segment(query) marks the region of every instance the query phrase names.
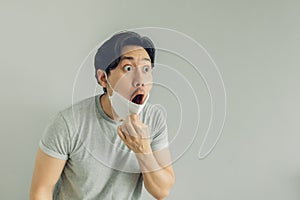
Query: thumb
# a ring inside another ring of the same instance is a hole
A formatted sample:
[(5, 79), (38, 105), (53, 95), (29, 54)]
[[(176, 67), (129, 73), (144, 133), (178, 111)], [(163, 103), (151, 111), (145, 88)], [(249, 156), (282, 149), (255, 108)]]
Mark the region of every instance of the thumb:
[(130, 117), (131, 120), (134, 121), (138, 121), (139, 120), (139, 116), (136, 114), (131, 114)]

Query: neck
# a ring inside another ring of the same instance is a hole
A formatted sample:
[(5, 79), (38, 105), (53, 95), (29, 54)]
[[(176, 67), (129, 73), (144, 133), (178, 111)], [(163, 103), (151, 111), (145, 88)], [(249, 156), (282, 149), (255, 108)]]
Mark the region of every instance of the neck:
[(106, 94), (102, 95), (100, 99), (100, 103), (105, 114), (111, 118), (111, 119), (116, 120), (117, 120), (117, 119), (116, 115), (117, 116), (113, 110), (109, 99), (108, 96), (107, 92)]

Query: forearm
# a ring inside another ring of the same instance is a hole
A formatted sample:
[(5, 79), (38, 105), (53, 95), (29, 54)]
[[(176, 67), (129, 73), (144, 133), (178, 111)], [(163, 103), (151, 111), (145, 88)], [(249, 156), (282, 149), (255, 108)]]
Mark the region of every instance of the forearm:
[(158, 199), (163, 199), (167, 197), (172, 186), (173, 186), (174, 182), (174, 175), (165, 167), (160, 166), (157, 161), (155, 155), (156, 154), (151, 153), (149, 154), (137, 154), (138, 161), (140, 165), (143, 174), (144, 184), (148, 192)]
[(173, 170), (171, 164), (171, 159), (169, 150), (167, 147), (161, 150), (153, 152), (151, 145), (149, 128), (138, 119), (138, 115), (129, 115), (126, 119), (121, 126), (119, 126), (117, 130), (118, 134), (122, 140), (135, 154), (139, 163), (141, 170), (143, 174), (144, 183), (145, 187), (149, 193), (153, 195), (157, 199), (163, 199), (168, 195), (170, 190), (174, 183), (174, 175)]

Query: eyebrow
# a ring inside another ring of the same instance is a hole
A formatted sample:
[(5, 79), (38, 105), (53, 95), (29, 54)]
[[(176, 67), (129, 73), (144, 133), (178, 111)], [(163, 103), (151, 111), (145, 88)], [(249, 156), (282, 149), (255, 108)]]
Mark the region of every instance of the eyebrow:
[[(130, 56), (121, 56), (121, 61), (125, 59), (130, 60), (134, 60), (134, 57)], [(151, 62), (151, 60), (150, 59), (145, 57), (146, 58), (141, 59), (143, 60)]]

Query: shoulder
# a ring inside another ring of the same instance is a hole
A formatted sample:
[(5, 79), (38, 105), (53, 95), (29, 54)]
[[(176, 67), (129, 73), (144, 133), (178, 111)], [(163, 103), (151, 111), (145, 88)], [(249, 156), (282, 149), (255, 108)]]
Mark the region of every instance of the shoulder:
[(161, 125), (166, 123), (167, 114), (165, 109), (162, 105), (158, 104), (152, 104), (148, 102), (147, 102), (140, 116), (143, 122), (144, 123), (149, 125), (153, 127), (161, 126)]
[(86, 122), (94, 116), (91, 116), (95, 113), (95, 109), (96, 105), (95, 104), (95, 100), (97, 96), (93, 96), (79, 101), (74, 103), (58, 112), (58, 116), (60, 116), (61, 120), (63, 120), (65, 124), (71, 133), (76, 131), (80, 123)]
[(152, 104), (148, 102), (147, 102), (144, 109), (144, 114), (148, 115), (152, 117), (161, 117), (165, 118), (168, 116), (166, 116), (167, 114), (165, 108), (160, 104)]
[(59, 112), (66, 120), (70, 120), (74, 118), (76, 116), (82, 116), (91, 111), (94, 111), (95, 107), (95, 100), (97, 96), (93, 96), (79, 101), (77, 102), (72, 102), (72, 104)]

